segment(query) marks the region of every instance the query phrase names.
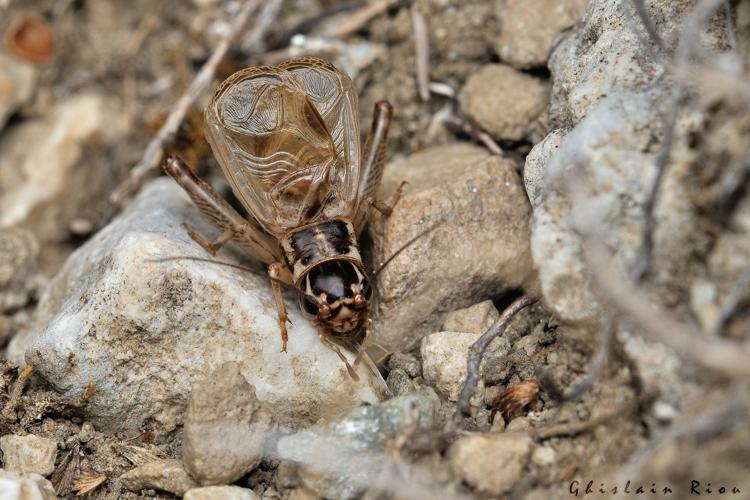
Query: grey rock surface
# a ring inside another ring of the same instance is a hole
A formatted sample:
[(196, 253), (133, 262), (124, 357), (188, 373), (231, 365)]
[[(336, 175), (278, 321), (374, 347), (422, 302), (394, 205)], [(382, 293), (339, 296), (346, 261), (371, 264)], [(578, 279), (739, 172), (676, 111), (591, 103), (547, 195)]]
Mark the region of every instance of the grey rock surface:
[[(91, 380), (97, 389), (85, 408), (88, 419), (103, 431), (141, 429), (146, 423), (158, 429), (172, 429), (181, 423), (192, 384), (228, 361), (240, 363), (242, 374), (255, 388), (258, 399), (266, 403), (279, 424), (301, 428), (322, 418), (332, 418), (363, 402), (378, 402), (380, 381), (360, 366), (360, 383), (352, 380), (337, 355), (321, 343), (314, 327), (301, 316), (296, 303), (286, 303), (293, 325), (289, 330), (290, 340), (287, 353), (282, 353), (277, 314), (267, 277), (224, 266), (191, 260), (156, 261), (165, 258), (182, 257), (207, 258), (206, 252), (190, 239), (180, 224), (185, 221), (207, 236), (215, 232), (173, 181), (164, 178), (150, 184), (121, 216), (72, 254), (43, 296), (37, 310), (38, 327), (25, 336), (17, 336), (9, 348), (9, 355), (18, 362), (32, 363), (35, 370), (69, 401), (77, 401)], [(218, 261), (240, 262), (229, 248), (217, 256)]]
[(436, 397), (434, 391), (421, 391), (414, 394), (394, 398), (384, 403), (356, 408), (340, 419), (325, 425), (320, 425), (298, 433), (280, 438), (277, 444), (278, 459), (299, 466), (297, 473), (302, 484), (323, 498), (349, 499), (358, 497), (366, 488), (377, 480), (383, 465), (386, 446), (407, 429), (415, 431), (432, 429), (435, 424)]
[(472, 333), (478, 335), (482, 334), (499, 318), (499, 313), (491, 300), (487, 300), (462, 309), (448, 313), (443, 324), (443, 330), (448, 331)]
[(448, 145), (428, 149), (391, 164), (386, 169), (383, 193), (386, 200), (401, 180), (410, 182), (390, 218), (373, 215), (369, 229), (374, 235), (374, 269), (415, 237), (429, 229), (434, 229), (416, 240), (391, 261), (378, 277), (380, 303), (374, 321), (376, 341), (391, 351), (405, 350), (416, 345), (423, 335), (439, 330), (447, 313), (528, 284), (534, 276), (530, 257), (528, 223), (530, 207), (512, 161), (490, 156), (475, 147), (463, 145)]
[(4, 469), (12, 472), (25, 473), (34, 473), (45, 477), (54, 471), (57, 452), (57, 443), (52, 440), (33, 435), (21, 435), (11, 434), (0, 437), (0, 451), (2, 449)]
[(232, 483), (253, 469), (261, 460), (267, 435), (271, 426), (271, 415), (256, 397), (255, 390), (244, 378), (237, 363), (226, 363), (205, 379), (196, 382), (193, 386), (185, 416), (183, 432), (183, 461), (193, 477), (202, 485), (216, 485)]
[(20, 473), (8, 471), (0, 469), (0, 498), (11, 500), (56, 500), (57, 496), (51, 482), (38, 474), (32, 473)]
[[(551, 100), (551, 117), (555, 125), (568, 127), (576, 124), (591, 111), (600, 100), (614, 93), (642, 88), (654, 82), (664, 74), (666, 60), (653, 57), (652, 47), (642, 42), (649, 38), (634, 14), (626, 15), (625, 9), (631, 9), (630, 2), (616, 2), (609, 0), (593, 0), (588, 4), (582, 25), (566, 33), (550, 56), (549, 66), (554, 82)], [(694, 6), (693, 2), (681, 0), (672, 2), (653, 1), (645, 3), (649, 18), (659, 20), (654, 24), (660, 36), (670, 44), (678, 35), (679, 28), (686, 15)], [(716, 47), (724, 45), (726, 40), (724, 31), (711, 24), (700, 36), (701, 43)]]
[[(468, 351), (472, 344), (480, 337), (479, 333), (447, 331), (442, 331), (423, 337), (420, 348), (423, 374), (426, 381), (437, 388), (442, 395), (453, 401), (457, 401), (467, 374), (467, 367)], [(491, 342), (484, 354), (480, 368), (480, 374), (488, 364), (497, 364), (502, 363), (502, 358), (510, 352), (510, 345), (508, 340), (502, 337), (498, 337)], [(481, 382), (475, 393), (475, 397), (479, 399), (483, 397), (483, 386)]]

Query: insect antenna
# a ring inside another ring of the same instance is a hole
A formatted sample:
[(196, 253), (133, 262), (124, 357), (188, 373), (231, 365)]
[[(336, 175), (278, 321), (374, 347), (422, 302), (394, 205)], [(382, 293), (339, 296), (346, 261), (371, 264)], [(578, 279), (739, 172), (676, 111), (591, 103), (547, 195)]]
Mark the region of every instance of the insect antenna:
[(380, 273), (384, 270), (389, 263), (402, 252), (421, 238), (425, 236), (434, 230), (441, 225), (444, 221), (439, 221), (431, 227), (423, 231), (412, 238), (392, 254), (381, 264), (379, 268), (372, 276), (373, 279), (376, 279)]
[(147, 259), (146, 262), (154, 262), (158, 263), (172, 261), (189, 260), (214, 264), (233, 268), (247, 272), (259, 276), (264, 277), (298, 293), (304, 295), (304, 291), (296, 286), (274, 278), (270, 276), (265, 272), (238, 264), (206, 258), (190, 256), (172, 256), (174, 257), (169, 257), (154, 259)]

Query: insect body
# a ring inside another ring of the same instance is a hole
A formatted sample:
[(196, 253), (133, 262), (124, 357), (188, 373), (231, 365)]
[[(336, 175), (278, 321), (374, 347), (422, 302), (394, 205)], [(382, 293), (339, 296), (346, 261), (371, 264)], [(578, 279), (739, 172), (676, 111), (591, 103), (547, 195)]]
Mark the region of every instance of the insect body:
[[(357, 239), (365, 226), (371, 206), (388, 215), (393, 205), (385, 205), (373, 197), (382, 177), (387, 133), (392, 115), (392, 107), (384, 100), (376, 104), (371, 138), (362, 152), (360, 148), (357, 100), (350, 78), (318, 57), (289, 60), (279, 65), (247, 68), (232, 75), (220, 85), (205, 112), (207, 138), (235, 194), (252, 216), (252, 220), (244, 219), (206, 183), (199, 179), (176, 157), (168, 158), (164, 168), (186, 190), (198, 207), (218, 225), (223, 233), (214, 241), (208, 241), (187, 226), (188, 233), (213, 255), (226, 241), (233, 240), (249, 254), (267, 265), (278, 310), (283, 351), (287, 344), (286, 315), (280, 284), (290, 285), (298, 290), (302, 312), (319, 327), (324, 340), (355, 340), (364, 333), (371, 296), (371, 287), (359, 251)], [(398, 200), (399, 188), (392, 203)]]

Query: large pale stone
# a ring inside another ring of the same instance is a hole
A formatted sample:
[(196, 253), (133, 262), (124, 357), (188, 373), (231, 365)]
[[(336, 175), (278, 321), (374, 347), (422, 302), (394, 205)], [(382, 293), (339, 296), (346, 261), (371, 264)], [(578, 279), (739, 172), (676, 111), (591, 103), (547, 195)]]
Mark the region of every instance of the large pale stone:
[[(34, 364), (34, 371), (72, 402), (78, 400), (91, 380), (97, 389), (85, 408), (88, 418), (102, 431), (141, 429), (145, 425), (171, 430), (181, 422), (192, 384), (228, 361), (239, 363), (243, 375), (255, 388), (258, 399), (268, 404), (277, 422), (296, 428), (326, 417), (333, 417), (362, 402), (377, 402), (380, 380), (360, 365), (361, 382), (352, 380), (336, 354), (320, 342), (316, 329), (300, 313), (295, 302), (286, 303), (292, 322), (288, 353), (280, 353), (281, 342), (277, 321), (277, 313), (267, 277), (215, 264), (191, 260), (157, 260), (179, 256), (207, 258), (206, 252), (190, 239), (180, 224), (185, 221), (207, 236), (216, 233), (172, 180), (161, 179), (150, 184), (121, 216), (72, 254), (41, 300), (38, 310), (38, 327), (25, 336), (16, 336), (8, 352), (15, 360)], [(225, 249), (216, 259), (238, 263), (236, 255)]]
[(417, 236), (431, 228), (435, 229), (420, 237), (397, 255), (380, 274), (378, 282), (380, 304), (374, 322), (377, 342), (395, 352), (415, 345), (423, 335), (439, 330), (447, 313), (525, 285), (534, 280), (529, 251), (528, 219), (530, 208), (513, 162), (493, 156), (467, 145), (451, 145), (428, 149), (386, 167), (385, 187), (381, 192), (386, 196), (401, 179), (410, 182), (390, 218), (373, 215), (371, 230), (374, 234), (374, 256), (375, 268)]

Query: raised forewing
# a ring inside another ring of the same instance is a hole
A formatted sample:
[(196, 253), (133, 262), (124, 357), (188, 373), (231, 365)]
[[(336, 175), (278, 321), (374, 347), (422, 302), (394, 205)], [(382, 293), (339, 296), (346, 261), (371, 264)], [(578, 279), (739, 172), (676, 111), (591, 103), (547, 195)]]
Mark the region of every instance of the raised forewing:
[(207, 137), (218, 160), (236, 195), (265, 229), (273, 234), (281, 234), (290, 228), (336, 216), (350, 216), (356, 206), (360, 166), (359, 133), (356, 96), (350, 78), (325, 61), (314, 57), (289, 61), (279, 66), (247, 68), (232, 75), (220, 86), (206, 110)]

